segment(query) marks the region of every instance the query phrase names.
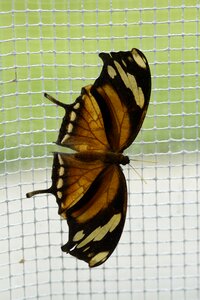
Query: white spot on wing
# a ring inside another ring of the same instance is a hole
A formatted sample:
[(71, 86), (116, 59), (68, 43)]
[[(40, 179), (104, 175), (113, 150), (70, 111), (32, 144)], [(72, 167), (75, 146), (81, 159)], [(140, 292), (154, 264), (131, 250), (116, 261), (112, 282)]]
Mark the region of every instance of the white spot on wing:
[(93, 231), (79, 244), (78, 244), (77, 248), (80, 248), (84, 246), (93, 240), (98, 233), (101, 227), (100, 226)]
[(114, 63), (117, 69), (122, 80), (128, 89), (129, 87), (130, 89), (130, 84), (127, 76), (126, 73), (121, 66), (117, 61), (114, 61)]
[(76, 114), (73, 110), (70, 115), (70, 121), (74, 121), (76, 118)]
[(127, 67), (127, 66), (124, 60), (122, 58), (122, 62), (125, 67)]
[(136, 49), (132, 49), (132, 55), (135, 61), (138, 65), (139, 66), (142, 68), (146, 69), (146, 65), (147, 66), (145, 58), (140, 56), (140, 55)]
[(90, 247), (86, 247), (88, 248), (83, 249), (83, 252), (87, 252), (85, 251), (89, 250)]
[(59, 178), (57, 184), (57, 189), (60, 189), (63, 185), (63, 179)]
[(115, 214), (105, 225), (101, 227), (101, 226), (98, 227), (93, 231), (79, 244), (78, 244), (77, 248), (80, 248), (86, 245), (93, 240), (94, 241), (99, 241), (103, 239), (106, 235), (108, 232), (112, 232), (118, 225), (121, 219), (121, 214), (119, 213), (120, 214)]
[(140, 86), (138, 89), (138, 96), (139, 94), (138, 102), (137, 103), (140, 108), (143, 108), (145, 101), (143, 92)]
[(68, 133), (71, 133), (73, 129), (73, 124), (71, 123), (69, 123), (67, 129)]
[(129, 81), (130, 86), (129, 87), (131, 90), (134, 96), (135, 96), (135, 95), (137, 92), (137, 83), (135, 77), (129, 73), (127, 73), (127, 74)]
[(129, 79), (130, 87), (131, 90), (133, 94), (137, 105), (141, 108), (143, 108), (144, 104), (144, 95), (142, 91), (141, 87), (138, 87), (135, 77), (131, 74), (128, 73), (127, 75)]
[(63, 143), (69, 139), (70, 135), (68, 134), (66, 134), (62, 140), (61, 143)]
[(132, 92), (135, 99), (137, 105), (141, 108), (144, 106), (144, 96), (141, 88), (139, 87), (138, 86), (135, 78), (132, 74), (128, 73), (126, 75), (126, 73), (121, 66), (117, 61), (114, 61), (116, 67), (119, 73), (122, 80), (127, 88), (129, 88)]
[(107, 69), (108, 73), (109, 76), (113, 79), (117, 74), (115, 70), (112, 66), (108, 65)]
[(61, 165), (65, 164), (64, 163), (61, 157), (62, 156), (58, 154), (58, 158), (60, 166)]
[(96, 265), (97, 263), (101, 263), (105, 261), (106, 260), (108, 255), (109, 255), (109, 252), (107, 251), (102, 251), (104, 252), (100, 252), (93, 257), (89, 262), (89, 266), (92, 267)]
[(59, 215), (64, 219), (66, 219), (66, 213), (64, 212)]
[(76, 242), (82, 239), (85, 235), (83, 232), (83, 230), (79, 231), (74, 235), (73, 240), (75, 242)]
[(80, 103), (77, 103), (73, 106), (74, 107), (72, 108), (76, 110), (80, 108)]
[(112, 232), (117, 226), (119, 223), (121, 219), (121, 214), (119, 213), (120, 214), (116, 214), (109, 220), (108, 224), (107, 222), (104, 226), (103, 225), (99, 231), (98, 235), (94, 238), (94, 241), (98, 241), (102, 239), (103, 239), (103, 238), (108, 232)]
[(111, 225), (110, 229), (108, 230), (111, 232), (115, 229), (120, 222), (121, 218), (121, 213), (117, 214), (115, 214), (111, 219), (110, 221)]
[(59, 176), (63, 176), (64, 174), (64, 167), (60, 167), (59, 170)]
[(57, 196), (60, 200), (62, 197), (62, 192), (58, 191), (57, 192)]

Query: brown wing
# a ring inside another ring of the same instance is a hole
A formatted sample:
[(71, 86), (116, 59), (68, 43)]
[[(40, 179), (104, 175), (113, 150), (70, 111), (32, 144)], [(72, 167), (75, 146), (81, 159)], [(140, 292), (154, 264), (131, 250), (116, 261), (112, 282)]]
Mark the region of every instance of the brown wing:
[[(120, 166), (116, 165), (106, 165), (100, 172), (102, 165), (100, 161), (95, 161), (93, 167), (93, 172), (91, 169), (89, 164), (86, 165), (83, 161), (79, 160), (79, 164), (80, 169), (84, 168), (85, 173), (93, 177), (93, 181), (87, 180), (87, 176), (84, 177), (85, 181), (80, 173), (81, 180), (75, 179), (79, 184), (78, 189), (84, 190), (84, 194), (80, 200), (81, 201), (74, 202), (65, 212), (65, 213), (69, 227), (69, 239), (66, 245), (62, 246), (63, 251), (71, 254), (79, 259), (86, 261), (90, 267), (95, 267), (105, 262), (115, 249), (118, 243), (124, 226), (127, 204), (127, 193), (126, 182)], [(68, 167), (68, 172), (74, 179), (77, 175), (77, 163), (75, 162), (76, 167)], [(65, 178), (66, 183), (69, 178)], [(85, 169), (88, 165), (87, 171)]]
[(92, 95), (90, 91), (91, 89), (91, 85), (82, 88), (81, 94), (74, 103), (70, 105), (64, 104), (53, 98), (50, 95), (46, 94), (45, 95), (48, 99), (57, 104), (65, 109), (65, 115), (62, 122), (57, 142), (57, 144), (67, 147), (80, 152), (83, 151), (97, 150), (102, 151), (110, 150), (105, 131), (104, 123), (102, 117), (100, 109), (95, 99)]
[(142, 125), (147, 109), (149, 103), (151, 88), (151, 79), (149, 66), (147, 60), (142, 52), (135, 48), (130, 51), (122, 52), (101, 53), (100, 56), (104, 63), (102, 71), (99, 77), (95, 82), (91, 89), (91, 93), (94, 97), (99, 105), (104, 123), (106, 134), (110, 147), (113, 152), (121, 152), (131, 144), (136, 137)]
[(62, 246), (62, 250), (88, 263), (91, 268), (101, 264), (111, 255), (118, 243), (124, 226), (127, 204), (127, 193), (126, 182), (120, 166), (116, 164), (103, 163), (104, 158), (101, 158), (101, 154), (97, 153), (91, 155), (88, 153), (77, 153), (73, 154), (55, 153), (52, 174), (52, 185), (49, 189), (36, 191), (27, 194), (27, 198), (40, 193), (51, 193), (55, 195), (59, 208), (58, 213), (67, 220), (69, 227), (69, 239), (66, 245)]
[(94, 160), (90, 161), (82, 159), (77, 158), (77, 153), (73, 154), (55, 153), (54, 158), (52, 176), (52, 186), (48, 191), (55, 195), (59, 208), (58, 212), (63, 218), (67, 218), (67, 211), (81, 201), (85, 194), (92, 185), (94, 181), (105, 167), (103, 162)]
[(130, 51), (122, 52), (101, 53), (100, 56), (104, 63), (102, 71), (100, 75), (93, 85), (89, 85), (83, 88), (81, 94), (76, 100), (74, 104), (68, 105), (62, 103), (45, 94), (48, 99), (61, 106), (65, 109), (65, 113), (58, 137), (57, 143), (63, 146), (69, 147), (77, 151), (93, 150), (102, 151), (121, 152), (131, 144), (137, 135), (142, 125), (147, 109), (149, 101), (151, 88), (151, 78), (148, 63), (143, 53), (136, 49)]

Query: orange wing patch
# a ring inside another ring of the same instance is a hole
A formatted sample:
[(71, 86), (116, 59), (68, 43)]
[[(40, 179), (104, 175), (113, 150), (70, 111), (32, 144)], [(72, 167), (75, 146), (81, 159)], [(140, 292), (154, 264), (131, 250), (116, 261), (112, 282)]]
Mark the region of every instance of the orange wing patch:
[[(57, 143), (61, 145), (69, 147), (79, 152), (89, 150), (109, 150), (109, 146), (105, 132), (104, 124), (101, 112), (97, 103), (95, 99), (90, 92), (91, 88), (91, 84), (82, 89), (81, 96), (77, 100), (75, 104), (71, 106), (66, 105), (65, 109), (66, 113), (64, 120), (61, 126), (60, 133)], [(70, 120), (67, 123), (66, 127), (66, 120)]]
[[(122, 148), (126, 143), (131, 133), (130, 120), (128, 109), (121, 100), (119, 96), (112, 86), (108, 84), (106, 84), (101, 87), (97, 87), (97, 90), (106, 103), (109, 109), (111, 118), (110, 120), (110, 124), (112, 132), (110, 135), (110, 143), (112, 146), (112, 150), (115, 151)], [(112, 99), (112, 101), (109, 100)]]
[[(112, 202), (116, 195), (120, 184), (119, 167), (115, 165), (111, 165), (103, 170), (97, 178), (93, 180), (93, 187), (91, 187), (91, 190), (88, 190), (88, 193), (85, 193), (84, 197), (89, 199), (86, 201), (82, 200), (82, 204), (79, 209), (73, 208), (71, 215), (78, 223), (82, 223), (87, 222), (93, 218), (108, 207), (112, 206)], [(97, 180), (98, 184), (95, 184)]]
[(88, 190), (95, 179), (98, 175), (104, 168), (104, 164), (100, 161), (85, 162), (78, 159), (72, 154), (68, 154), (68, 155), (60, 153), (59, 154), (55, 153), (54, 156), (54, 169), (57, 170), (52, 176), (53, 185), (52, 185), (51, 189), (57, 199), (57, 202), (59, 206), (59, 210), (58, 212), (63, 218), (67, 218), (67, 210), (74, 206), (85, 194)]

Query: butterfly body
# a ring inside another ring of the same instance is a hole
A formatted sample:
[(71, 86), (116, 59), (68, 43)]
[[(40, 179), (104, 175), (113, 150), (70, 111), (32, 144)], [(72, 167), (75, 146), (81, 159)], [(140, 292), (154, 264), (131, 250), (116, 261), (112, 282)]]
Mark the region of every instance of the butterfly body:
[(59, 152), (54, 153), (52, 176), (52, 186), (45, 190), (35, 191), (27, 194), (27, 198), (40, 193), (51, 193), (55, 196), (59, 208), (58, 212), (67, 222), (69, 226), (69, 240), (62, 248), (62, 250), (88, 263), (91, 268), (103, 263), (113, 252), (120, 238), (124, 226), (127, 207), (127, 190), (126, 181), (120, 165), (125, 165), (129, 163), (129, 158), (122, 153), (133, 141), (141, 128), (148, 106), (151, 88), (150, 70), (146, 59), (142, 52), (137, 49), (132, 49), (131, 51), (121, 52), (101, 53), (100, 56), (104, 63), (101, 74), (93, 84), (83, 87), (80, 95), (73, 104), (63, 104), (46, 93), (45, 96), (51, 101), (65, 109), (65, 113), (57, 140), (57, 144), (63, 147), (71, 148), (75, 152), (70, 154)]
[(88, 162), (95, 161), (97, 161), (98, 160), (108, 164), (120, 164), (125, 165), (129, 163), (130, 161), (128, 156), (125, 156), (121, 153), (101, 151), (83, 151), (81, 152), (77, 152), (74, 156), (82, 161)]

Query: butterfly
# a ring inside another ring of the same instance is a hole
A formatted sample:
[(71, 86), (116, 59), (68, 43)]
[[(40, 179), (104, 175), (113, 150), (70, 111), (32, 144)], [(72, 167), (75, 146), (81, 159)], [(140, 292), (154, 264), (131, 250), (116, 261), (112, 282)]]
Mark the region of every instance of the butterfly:
[(59, 152), (54, 153), (52, 172), (52, 184), (50, 188), (27, 193), (27, 197), (42, 193), (51, 193), (55, 196), (59, 208), (57, 213), (67, 220), (69, 228), (68, 242), (61, 247), (62, 251), (69, 253), (79, 259), (88, 263), (89, 267), (99, 266), (107, 260), (117, 246), (122, 233), (125, 221), (127, 208), (127, 187), (125, 178), (120, 164), (125, 165), (129, 163), (129, 157), (122, 154), (125, 149), (130, 146), (136, 137), (141, 127), (147, 111), (151, 90), (151, 78), (150, 69), (146, 58), (140, 50), (134, 48), (130, 51), (124, 51), (98, 54), (103, 62), (103, 67), (99, 76), (92, 85), (88, 85), (82, 88), (80, 95), (73, 104), (64, 104), (45, 93), (45, 97), (65, 109), (65, 113), (56, 143), (64, 148), (68, 147), (75, 151), (71, 153)]

